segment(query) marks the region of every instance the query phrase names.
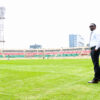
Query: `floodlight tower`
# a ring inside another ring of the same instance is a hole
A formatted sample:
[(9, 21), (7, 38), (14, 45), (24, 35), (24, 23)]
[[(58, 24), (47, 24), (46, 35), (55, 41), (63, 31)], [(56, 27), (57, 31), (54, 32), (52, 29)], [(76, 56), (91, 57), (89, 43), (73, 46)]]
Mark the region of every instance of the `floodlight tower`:
[(0, 7), (0, 44), (2, 44), (3, 46), (1, 48), (0, 46), (0, 50), (2, 48), (4, 48), (4, 43), (5, 42), (4, 37), (4, 25), (5, 13), (5, 7)]

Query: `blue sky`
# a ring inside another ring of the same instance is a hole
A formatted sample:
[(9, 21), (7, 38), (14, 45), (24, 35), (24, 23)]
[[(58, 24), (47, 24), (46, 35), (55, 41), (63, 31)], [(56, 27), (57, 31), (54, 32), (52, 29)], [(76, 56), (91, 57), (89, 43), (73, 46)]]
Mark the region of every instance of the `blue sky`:
[(0, 0), (0, 6), (4, 6), (6, 8), (6, 12), (5, 16), (6, 18), (4, 22), (5, 26), (5, 31), (4, 29), (5, 37), (5, 48), (20, 49), (28, 49), (30, 44), (36, 44), (34, 43), (40, 44), (44, 47), (42, 48), (59, 48), (63, 47), (64, 48), (68, 47), (69, 44), (68, 39), (68, 35), (73, 33), (74, 34), (79, 34), (83, 36), (85, 40), (85, 43), (88, 43), (90, 33), (88, 25), (93, 22), (97, 24), (97, 28), (100, 29), (100, 16), (99, 11), (100, 7), (99, 0)]

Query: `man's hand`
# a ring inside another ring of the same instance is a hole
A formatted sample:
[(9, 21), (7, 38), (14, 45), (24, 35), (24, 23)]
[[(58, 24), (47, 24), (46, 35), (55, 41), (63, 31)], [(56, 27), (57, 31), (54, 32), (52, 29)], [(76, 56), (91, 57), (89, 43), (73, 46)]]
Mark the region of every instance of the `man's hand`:
[(96, 52), (98, 49), (95, 49)]

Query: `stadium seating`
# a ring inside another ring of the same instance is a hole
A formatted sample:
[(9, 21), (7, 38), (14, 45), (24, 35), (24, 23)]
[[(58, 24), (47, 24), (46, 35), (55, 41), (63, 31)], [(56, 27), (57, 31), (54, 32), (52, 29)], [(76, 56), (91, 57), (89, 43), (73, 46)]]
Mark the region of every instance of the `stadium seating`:
[(83, 51), (82, 50), (81, 55), (89, 55), (90, 53), (90, 51), (88, 50), (87, 51)]
[(50, 57), (75, 57), (81, 55), (81, 56), (86, 55), (90, 55), (90, 50), (87, 48), (83, 50), (83, 49), (80, 50), (76, 48), (75, 50), (75, 47), (73, 51), (73, 49), (68, 50), (68, 49), (63, 50), (59, 49), (58, 50), (54, 49), (48, 50), (42, 51), (44, 50), (1, 50), (0, 53), (0, 58), (5, 58), (3, 57), (10, 58), (26, 58), (24, 57), (28, 58), (29, 57), (39, 58), (43, 57), (41, 58), (45, 57), (49, 58)]
[(23, 58), (24, 57), (24, 53), (4, 53), (5, 57), (10, 58)]
[(3, 54), (1, 52), (0, 54), (0, 58), (3, 58)]

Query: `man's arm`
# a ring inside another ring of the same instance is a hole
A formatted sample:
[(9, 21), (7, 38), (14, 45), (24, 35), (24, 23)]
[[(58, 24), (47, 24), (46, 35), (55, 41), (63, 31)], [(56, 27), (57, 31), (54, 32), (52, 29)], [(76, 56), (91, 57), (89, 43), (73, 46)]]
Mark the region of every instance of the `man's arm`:
[(98, 49), (100, 46), (100, 33), (98, 34), (97, 32), (96, 37), (96, 41), (97, 41), (95, 50), (99, 50)]

